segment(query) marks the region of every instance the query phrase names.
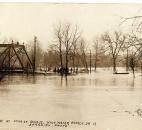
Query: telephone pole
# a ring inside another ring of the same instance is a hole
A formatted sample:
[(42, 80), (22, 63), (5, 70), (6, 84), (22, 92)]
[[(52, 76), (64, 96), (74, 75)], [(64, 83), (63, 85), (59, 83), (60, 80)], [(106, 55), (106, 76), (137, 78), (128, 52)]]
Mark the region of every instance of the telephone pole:
[(90, 74), (91, 72), (91, 49), (90, 51)]
[(34, 44), (33, 57), (33, 74), (35, 74), (36, 66), (36, 47), (37, 41), (37, 37), (35, 35), (34, 40)]

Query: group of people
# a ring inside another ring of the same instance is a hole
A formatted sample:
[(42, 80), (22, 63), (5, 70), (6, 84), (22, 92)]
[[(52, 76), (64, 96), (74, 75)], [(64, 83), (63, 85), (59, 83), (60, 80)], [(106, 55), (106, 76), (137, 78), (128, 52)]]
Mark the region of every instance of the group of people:
[(61, 67), (60, 68), (56, 67), (54, 68), (54, 72), (56, 72), (62, 74), (69, 74), (69, 68)]
[(57, 68), (59, 67), (55, 67), (53, 71), (56, 73), (56, 72), (62, 74), (67, 74), (72, 73), (72, 68), (68, 69), (70, 68), (63, 67)]

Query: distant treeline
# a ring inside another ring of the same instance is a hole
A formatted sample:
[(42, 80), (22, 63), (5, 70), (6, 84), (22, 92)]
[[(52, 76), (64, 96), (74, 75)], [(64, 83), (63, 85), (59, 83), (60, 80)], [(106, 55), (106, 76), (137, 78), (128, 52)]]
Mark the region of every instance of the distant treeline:
[(84, 67), (87, 71), (90, 66), (91, 63), (91, 67), (95, 67), (95, 71), (97, 67), (113, 67), (113, 71), (116, 72), (117, 70), (116, 66), (126, 67), (127, 72), (129, 68), (130, 69), (134, 71), (135, 67), (141, 68), (142, 66), (142, 42), (141, 44), (142, 39), (132, 34), (126, 34), (119, 31), (107, 32), (106, 32), (101, 35), (96, 37), (97, 38), (92, 39), (93, 43), (87, 43), (85, 39), (83, 37), (81, 31), (80, 31), (78, 26), (73, 26), (72, 24), (66, 23), (59, 23), (54, 29), (54, 42), (50, 45), (46, 51), (43, 51), (40, 47), (40, 43), (39, 45), (37, 41), (36, 61), (36, 65), (37, 67), (41, 66), (43, 68), (50, 68), (61, 67), (67, 68), (71, 67), (74, 69), (80, 67)]
[[(134, 71), (136, 67), (141, 69), (142, 67), (142, 40), (138, 35), (134, 35), (134, 33), (126, 34), (123, 32), (117, 31), (101, 33), (103, 34), (99, 36), (96, 36), (93, 40), (92, 38), (92, 43), (89, 43), (83, 38), (82, 33), (77, 25), (73, 25), (68, 23), (61, 23), (54, 27), (54, 34), (53, 41), (50, 45), (47, 50), (43, 50), (41, 47), (38, 37), (30, 44), (25, 45), (29, 56), (31, 59), (35, 58), (35, 68), (44, 68), (45, 70), (50, 69), (54, 69), (55, 67), (60, 68), (69, 68), (71, 67), (74, 72), (76, 68), (82, 67), (88, 70), (90, 66), (95, 68), (95, 70), (99, 67), (113, 67), (113, 72), (117, 72), (117, 66), (126, 67), (126, 72), (130, 69)], [(24, 61), (24, 56), (22, 60)]]

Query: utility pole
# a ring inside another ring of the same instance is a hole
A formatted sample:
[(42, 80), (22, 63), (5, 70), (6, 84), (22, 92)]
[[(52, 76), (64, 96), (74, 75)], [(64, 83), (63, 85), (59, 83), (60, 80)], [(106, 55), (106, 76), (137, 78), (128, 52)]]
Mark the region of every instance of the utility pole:
[(91, 72), (91, 49), (90, 51), (90, 74)]
[(33, 57), (33, 76), (35, 74), (36, 66), (36, 49), (37, 37), (35, 35), (34, 40), (34, 44)]

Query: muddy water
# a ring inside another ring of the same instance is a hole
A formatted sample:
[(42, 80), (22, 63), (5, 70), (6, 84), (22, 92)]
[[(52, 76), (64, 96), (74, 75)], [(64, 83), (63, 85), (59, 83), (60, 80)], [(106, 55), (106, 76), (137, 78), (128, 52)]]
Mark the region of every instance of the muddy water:
[[(10, 75), (5, 77), (0, 83), (0, 120), (6, 120), (8, 119), (12, 121), (15, 120), (39, 120), (62, 121), (91, 122), (91, 123), (95, 122), (97, 124), (94, 126), (81, 126), (71, 125), (65, 128), (51, 127), (50, 128), (44, 127), (44, 129), (78, 129), (113, 130), (142, 130), (142, 119), (141, 115), (142, 103), (142, 77), (140, 73), (136, 73), (136, 78), (134, 79), (132, 74), (126, 75), (115, 75), (109, 70), (103, 69), (99, 69), (96, 73), (92, 72), (91, 74), (81, 74), (65, 77), (61, 77), (57, 75), (47, 76), (42, 75), (33, 77), (34, 76), (20, 75)], [(29, 126), (22, 124), (4, 123), (0, 123), (0, 128), (5, 127), (11, 127), (17, 130), (16, 127), (23, 128), (29, 128)], [(42, 129), (42, 127), (32, 127), (34, 128), (38, 128)]]

